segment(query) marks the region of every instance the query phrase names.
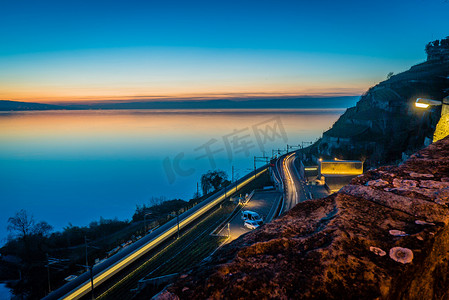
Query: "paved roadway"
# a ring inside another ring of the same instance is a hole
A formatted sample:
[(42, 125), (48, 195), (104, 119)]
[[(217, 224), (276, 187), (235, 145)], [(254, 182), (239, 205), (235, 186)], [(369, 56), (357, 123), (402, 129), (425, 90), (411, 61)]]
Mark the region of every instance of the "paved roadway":
[(310, 199), (310, 195), (304, 180), (299, 174), (297, 166), (298, 160), (295, 152), (293, 152), (280, 157), (276, 165), (283, 179), (284, 185), (284, 203), (283, 212), (287, 212), (297, 204), (306, 200)]
[[(262, 217), (264, 221), (268, 222), (272, 219), (277, 207), (279, 203), (279, 198), (283, 195), (279, 191), (273, 190), (268, 190), (266, 191), (257, 191), (240, 211), (233, 217), (229, 223), (230, 229), (230, 239), (227, 241), (229, 242), (236, 239), (243, 234), (247, 233), (251, 230), (243, 226), (244, 222), (241, 218), (241, 211), (248, 210), (256, 212)], [(226, 226), (217, 234), (222, 235), (228, 235), (228, 229)]]
[[(329, 194), (323, 186), (310, 186), (306, 184), (305, 179), (300, 176), (299, 167), (300, 162), (296, 155), (296, 151), (282, 156), (277, 160), (273, 169), (277, 183), (281, 181), (279, 189), (284, 191), (284, 199), (280, 214), (288, 211), (299, 203), (311, 199), (317, 199), (325, 197)], [(264, 216), (264, 220), (268, 222), (278, 216), (274, 216), (276, 209), (271, 209), (279, 204), (279, 198), (283, 194), (278, 191), (261, 191), (255, 193), (251, 199), (242, 210), (249, 210), (257, 212), (259, 215)], [(244, 227), (241, 217), (241, 211), (230, 221), (230, 241), (235, 239), (251, 230)], [(229, 230), (225, 227), (218, 233), (221, 235), (227, 235)]]

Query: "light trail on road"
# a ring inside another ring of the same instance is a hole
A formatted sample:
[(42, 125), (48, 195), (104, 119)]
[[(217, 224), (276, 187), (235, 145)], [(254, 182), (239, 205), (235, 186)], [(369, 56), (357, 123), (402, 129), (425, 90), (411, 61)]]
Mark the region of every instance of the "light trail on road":
[[(135, 242), (139, 245), (129, 253), (125, 255), (118, 253), (102, 263), (96, 268), (93, 280), (94, 287), (98, 286), (125, 268), (152, 249), (175, 234), (178, 229), (178, 225), (175, 218), (155, 231), (154, 237), (142, 244)], [(265, 166), (255, 171), (248, 174), (235, 183), (232, 187), (227, 187), (228, 193), (223, 190), (205, 200), (195, 207), (187, 211), (179, 216), (179, 228), (182, 229), (201, 216), (229, 196), (231, 190), (236, 191), (243, 187), (247, 184), (267, 171), (269, 167)], [(44, 298), (45, 300), (56, 299), (70, 300), (74, 299), (78, 299), (85, 295), (91, 291), (91, 284), (90, 277), (86, 272), (78, 278), (55, 291)], [(77, 286), (73, 286), (78, 281), (82, 280), (83, 277), (86, 280), (79, 282)]]
[[(303, 180), (299, 174), (295, 166), (296, 154), (297, 153), (293, 152), (280, 157), (278, 161), (280, 163), (276, 165), (278, 173), (284, 180), (284, 202), (283, 213), (289, 210), (299, 203), (308, 199)], [(279, 168), (282, 168), (282, 172), (280, 172)]]

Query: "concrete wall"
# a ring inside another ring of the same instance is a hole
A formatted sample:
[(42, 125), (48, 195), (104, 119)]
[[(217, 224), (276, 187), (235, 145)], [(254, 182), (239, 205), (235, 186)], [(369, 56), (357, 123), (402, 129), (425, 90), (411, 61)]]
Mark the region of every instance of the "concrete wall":
[(344, 161), (335, 160), (331, 161), (320, 161), (320, 175), (359, 175), (363, 173), (363, 162), (359, 161)]

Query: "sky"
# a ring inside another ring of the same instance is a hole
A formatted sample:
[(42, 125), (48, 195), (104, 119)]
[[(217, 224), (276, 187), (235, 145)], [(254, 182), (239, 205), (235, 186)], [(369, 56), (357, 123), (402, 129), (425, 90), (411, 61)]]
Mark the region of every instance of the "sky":
[(94, 1), (0, 0), (0, 99), (43, 103), (146, 99), (179, 99), (244, 97), (358, 95), (387, 76), (389, 72), (398, 73), (425, 59), (424, 47), (426, 43), (449, 35), (449, 1), (445, 0), (309, 1), (298, 0), (218, 1)]

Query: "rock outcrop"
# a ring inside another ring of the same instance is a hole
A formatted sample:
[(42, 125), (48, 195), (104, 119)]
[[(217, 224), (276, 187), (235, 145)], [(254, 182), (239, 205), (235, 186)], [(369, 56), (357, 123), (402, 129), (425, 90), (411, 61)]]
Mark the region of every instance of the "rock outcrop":
[(281, 218), (263, 226), (259, 229), (242, 237), (218, 251), (209, 261), (179, 277), (176, 283), (159, 295), (159, 299), (264, 299), (269, 298), (292, 299), (349, 299), (449, 299), (449, 138), (446, 138), (413, 155), (403, 164), (397, 167), (384, 167), (366, 173), (358, 177), (337, 193), (323, 199), (302, 202)]
[[(348, 109), (333, 126), (330, 130), (323, 133), (323, 138), (312, 147), (311, 154), (317, 157), (321, 156), (338, 157), (345, 159), (351, 159), (364, 160), (366, 166), (377, 166), (399, 161), (406, 155), (410, 154), (432, 142), (433, 134), (441, 115), (441, 107), (434, 107), (431, 112), (414, 108), (414, 101), (419, 97), (440, 100), (449, 95), (449, 58), (447, 54), (449, 39), (443, 39), (441, 43), (436, 41), (425, 47), (427, 52), (440, 53), (434, 55), (427, 61), (412, 67), (408, 70), (393, 76), (369, 89), (360, 99), (354, 107)], [(444, 59), (433, 59), (433, 56), (443, 55)]]

